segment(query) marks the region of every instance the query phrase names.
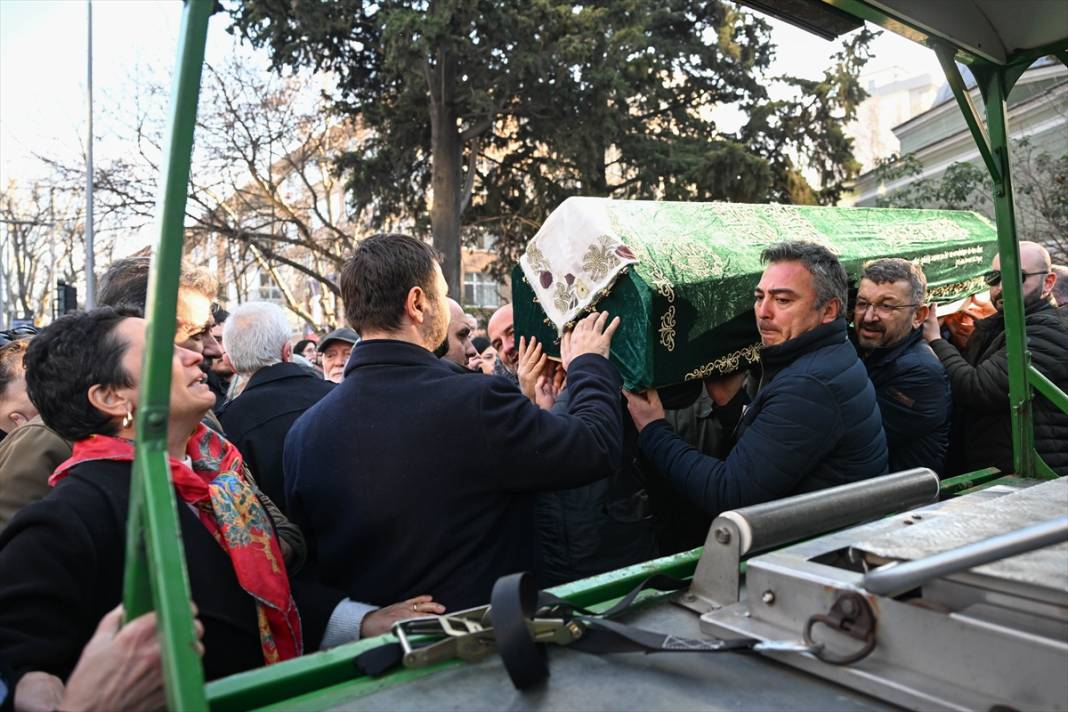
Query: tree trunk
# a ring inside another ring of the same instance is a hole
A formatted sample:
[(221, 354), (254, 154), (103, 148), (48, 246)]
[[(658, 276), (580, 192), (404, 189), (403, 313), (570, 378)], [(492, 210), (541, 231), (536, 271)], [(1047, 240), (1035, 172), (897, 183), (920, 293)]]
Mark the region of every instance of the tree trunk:
[(459, 302), (462, 294), (460, 228), (461, 222), (463, 182), (462, 177), (462, 158), (463, 146), (457, 124), (457, 116), (454, 102), (456, 74), (456, 58), (445, 48), (437, 48), (434, 64), (428, 64), (426, 72), (430, 91), (432, 194), (430, 213), (434, 247), (442, 254), (442, 270), (449, 287), (449, 295)]

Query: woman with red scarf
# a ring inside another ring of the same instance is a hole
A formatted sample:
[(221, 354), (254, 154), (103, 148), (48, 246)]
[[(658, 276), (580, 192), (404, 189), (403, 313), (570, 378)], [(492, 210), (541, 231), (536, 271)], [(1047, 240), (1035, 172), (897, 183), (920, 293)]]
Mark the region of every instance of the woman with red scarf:
[[(17, 674), (34, 669), (66, 678), (100, 617), (121, 600), (127, 511), (140, 371), (145, 345), (145, 321), (118, 310), (105, 308), (61, 318), (36, 338), (26, 358), (28, 388), (46, 423), (74, 444), (72, 457), (54, 471), (50, 496), (22, 510), (0, 536), (0, 653)], [(204, 626), (205, 674), (210, 679), (287, 659), (384, 630), (397, 618), (444, 612), (425, 595), (380, 610), (346, 599), (344, 594), (317, 585), (289, 580), (273, 525), (255, 489), (243, 476), (240, 452), (223, 437), (200, 422), (216, 401), (199, 366), (201, 355), (177, 346), (173, 360), (168, 432), (168, 454), (192, 594)]]

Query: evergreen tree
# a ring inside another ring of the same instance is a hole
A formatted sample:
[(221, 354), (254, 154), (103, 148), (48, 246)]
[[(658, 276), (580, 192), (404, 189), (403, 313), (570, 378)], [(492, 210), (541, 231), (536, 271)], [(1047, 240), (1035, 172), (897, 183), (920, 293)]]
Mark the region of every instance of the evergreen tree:
[[(405, 220), (416, 233), (429, 227), (445, 259), (444, 272), (454, 294), (459, 290), (460, 224), (494, 233), (504, 257), (511, 258), (549, 211), (570, 195), (700, 200), (831, 202), (857, 168), (842, 130), (864, 93), (855, 80), (872, 34), (862, 30), (849, 41), (821, 81), (786, 78), (802, 95), (793, 100), (768, 101), (766, 73), (774, 55), (767, 22), (720, 0), (607, 0), (565, 3), (548, 0), (443, 0), (362, 2), (358, 0), (247, 0), (232, 8), (233, 29), (258, 47), (269, 47), (275, 68), (329, 70), (337, 80), (331, 106), (368, 129), (370, 138), (340, 159), (357, 209), (371, 208), (379, 226)], [(750, 117), (738, 134), (718, 132), (710, 110), (721, 105), (736, 105)], [(809, 187), (799, 166), (813, 166), (822, 185)]]

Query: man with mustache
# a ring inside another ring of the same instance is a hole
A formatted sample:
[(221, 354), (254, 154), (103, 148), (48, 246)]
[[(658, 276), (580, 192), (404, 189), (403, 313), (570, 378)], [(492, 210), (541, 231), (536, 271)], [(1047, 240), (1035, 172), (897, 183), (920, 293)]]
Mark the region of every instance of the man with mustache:
[[(995, 257), (987, 281), (996, 314), (976, 322), (975, 330), (963, 354), (942, 337), (932, 309), (923, 326), (925, 338), (948, 372), (955, 406), (953, 431), (947, 466), (947, 475), (993, 466), (1007, 473), (1014, 472), (1002, 279), (1014, 278), (1021, 281), (1027, 346), (1033, 366), (1063, 391), (1068, 390), (1068, 317), (1054, 305), (1051, 294), (1056, 278), (1048, 251), (1036, 242), (1022, 241), (1019, 246), (1021, 271), (1011, 276), (1001, 272), (999, 257)], [(1032, 404), (1035, 449), (1049, 467), (1059, 475), (1068, 475), (1068, 415), (1036, 391)]]
[(925, 303), (927, 279), (919, 266), (904, 259), (890, 258), (871, 261), (864, 266), (854, 310), (854, 326), (857, 347), (875, 389), (887, 442), (890, 472), (895, 472), (916, 467), (927, 467), (941, 474), (949, 441), (952, 398), (947, 374), (940, 361), (923, 339), (922, 327), (929, 310)]
[(725, 458), (710, 457), (689, 445), (668, 424), (655, 389), (639, 394), (625, 392), (629, 411), (639, 432), (638, 446), (642, 454), (666, 479), (709, 514), (882, 475), (888, 471), (886, 442), (873, 387), (848, 338), (844, 311), (848, 282), (846, 272), (833, 252), (814, 242), (792, 241), (765, 248), (760, 258), (767, 266), (754, 292), (754, 310), (762, 342), (760, 387), (738, 425), (736, 443)]

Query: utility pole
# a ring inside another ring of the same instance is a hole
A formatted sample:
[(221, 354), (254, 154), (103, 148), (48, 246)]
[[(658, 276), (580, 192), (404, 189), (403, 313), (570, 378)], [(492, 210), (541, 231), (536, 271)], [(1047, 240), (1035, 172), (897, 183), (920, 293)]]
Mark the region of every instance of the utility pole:
[(85, 309), (92, 309), (95, 305), (94, 239), (93, 192), (94, 175), (93, 166), (93, 92), (92, 47), (92, 0), (87, 0), (87, 88), (88, 110), (87, 156), (86, 205), (85, 236), (86, 264), (86, 280)]

